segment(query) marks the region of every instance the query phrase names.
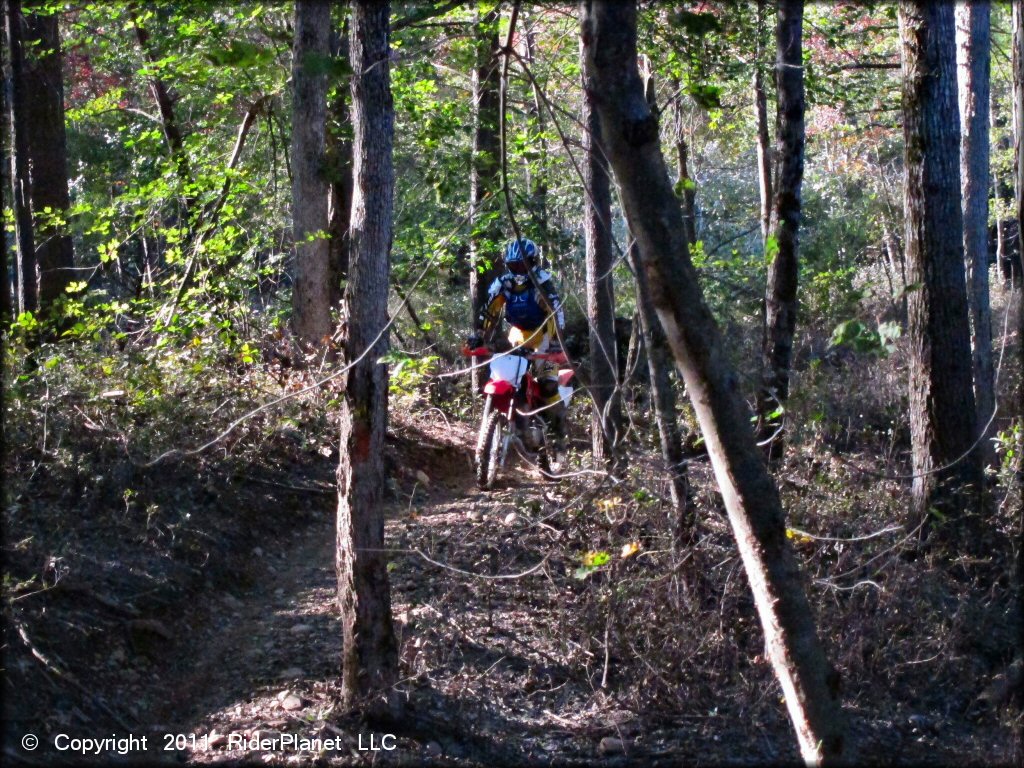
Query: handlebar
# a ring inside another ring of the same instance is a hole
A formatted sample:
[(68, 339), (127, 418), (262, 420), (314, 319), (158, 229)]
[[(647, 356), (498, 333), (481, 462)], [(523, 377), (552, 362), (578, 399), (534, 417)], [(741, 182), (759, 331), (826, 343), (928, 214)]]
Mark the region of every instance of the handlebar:
[[(524, 357), (530, 360), (546, 360), (553, 363), (560, 364), (567, 364), (569, 360), (563, 351), (548, 353), (534, 352), (521, 348), (507, 352), (498, 354), (509, 354)], [(495, 350), (485, 346), (479, 347), (472, 349), (465, 345), (462, 349), (462, 354), (465, 356), (477, 357), (490, 356), (495, 354)]]

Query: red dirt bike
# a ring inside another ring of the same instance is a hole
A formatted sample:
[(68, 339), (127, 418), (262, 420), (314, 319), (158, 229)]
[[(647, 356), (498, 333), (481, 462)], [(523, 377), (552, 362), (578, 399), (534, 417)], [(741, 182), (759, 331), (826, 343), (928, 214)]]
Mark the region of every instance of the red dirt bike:
[[(514, 448), (526, 461), (537, 466), (545, 477), (552, 478), (551, 462), (542, 414), (545, 407), (539, 384), (529, 370), (531, 360), (546, 360), (558, 364), (568, 363), (564, 352), (538, 353), (523, 347), (495, 355), (494, 350), (484, 347), (472, 349), (467, 346), (463, 348), (463, 355), (475, 357), (491, 356), (489, 379), (484, 388), (485, 403), (475, 454), (477, 483), (482, 488), (492, 488), (498, 468), (504, 466), (510, 448)], [(571, 368), (559, 369), (559, 392), (567, 406), (572, 390), (569, 384), (575, 373)]]

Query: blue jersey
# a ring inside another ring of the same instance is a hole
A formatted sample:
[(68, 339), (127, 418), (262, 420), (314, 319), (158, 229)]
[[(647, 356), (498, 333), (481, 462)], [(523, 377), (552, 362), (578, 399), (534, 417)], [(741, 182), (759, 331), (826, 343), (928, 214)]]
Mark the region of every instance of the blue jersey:
[(534, 268), (533, 277), (543, 294), (540, 298), (532, 280), (519, 278), (510, 272), (495, 280), (489, 288), (488, 303), (483, 316), (483, 327), (488, 331), (497, 319), (501, 306), (505, 307), (506, 318), (511, 325), (526, 331), (533, 331), (548, 323), (550, 335), (555, 336), (555, 323), (560, 330), (564, 325), (564, 318), (559, 297), (550, 274), (542, 269)]

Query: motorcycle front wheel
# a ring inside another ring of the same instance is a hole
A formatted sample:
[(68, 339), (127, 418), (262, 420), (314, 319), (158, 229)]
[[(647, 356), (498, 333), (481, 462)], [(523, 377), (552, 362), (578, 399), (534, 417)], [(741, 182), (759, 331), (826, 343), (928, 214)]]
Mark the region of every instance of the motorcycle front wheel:
[(488, 489), (493, 486), (501, 456), (501, 450), (505, 429), (503, 415), (500, 411), (487, 409), (478, 440), (476, 452), (476, 476), (478, 487)]

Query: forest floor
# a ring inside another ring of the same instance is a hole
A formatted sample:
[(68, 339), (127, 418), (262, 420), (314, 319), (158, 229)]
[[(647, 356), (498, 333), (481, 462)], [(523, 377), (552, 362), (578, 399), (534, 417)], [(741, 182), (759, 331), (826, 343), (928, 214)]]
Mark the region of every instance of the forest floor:
[[(77, 448), (95, 464), (73, 473), (34, 448), (14, 458), (18, 472), (32, 465), (6, 521), (4, 754), (22, 764), (53, 765), (74, 757), (54, 750), (55, 737), (148, 736), (146, 758), (156, 762), (358, 765), (718, 765), (796, 763), (798, 755), (778, 686), (760, 650), (761, 633), (707, 462), (693, 462), (690, 472), (700, 522), (696, 545), (675, 553), (666, 536), (663, 478), (640, 453), (622, 479), (586, 473), (552, 484), (521, 465), (503, 473), (494, 491), (478, 491), (471, 470), (475, 428), (432, 407), (393, 415), (388, 441), (387, 542), (395, 549), (389, 566), (408, 717), (403, 723), (366, 722), (339, 709), (340, 628), (335, 599), (333, 475), (338, 456), (316, 436), (286, 426), (244, 460), (186, 461), (142, 471), (104, 443), (102, 430), (117, 431), (97, 417)], [(897, 546), (858, 550), (795, 534), (795, 543), (813, 580), (821, 627), (848, 686), (844, 697), (862, 762), (883, 765), (1008, 763), (1012, 752), (1005, 701), (990, 692), (1005, 674), (1013, 622), (1007, 580), (950, 580), (901, 557)], [(847, 466), (798, 453), (782, 477), (794, 527), (811, 528), (826, 513), (841, 521), (829, 530), (851, 540), (886, 523), (813, 493), (810, 479), (853, 485)], [(845, 588), (837, 577), (877, 554), (885, 566), (862, 576), (875, 587)], [(849, 494), (896, 496), (887, 485), (863, 478)], [(137, 762), (143, 754), (112, 755), (108, 750), (92, 763)], [(610, 553), (608, 565), (584, 568), (588, 551)], [(19, 741), (29, 731), (41, 739), (39, 751), (26, 753)], [(275, 749), (250, 748), (252, 739), (286, 739)], [(327, 750), (302, 740), (332, 740)]]

